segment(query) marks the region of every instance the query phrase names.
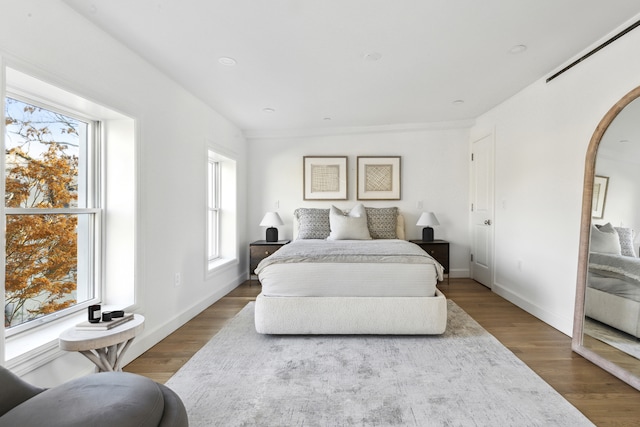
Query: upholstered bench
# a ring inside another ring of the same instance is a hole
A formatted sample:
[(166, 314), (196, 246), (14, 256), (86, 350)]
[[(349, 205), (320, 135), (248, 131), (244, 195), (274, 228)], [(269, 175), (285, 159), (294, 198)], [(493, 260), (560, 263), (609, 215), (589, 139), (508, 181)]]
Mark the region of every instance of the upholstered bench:
[(121, 372), (109, 372), (99, 373), (76, 379), (50, 389), (41, 389), (27, 383), (6, 369), (0, 366), (0, 427), (28, 426), (69, 427), (74, 426), (111, 427), (146, 426), (187, 427), (188, 423), (185, 407), (177, 395), (167, 387), (142, 376)]

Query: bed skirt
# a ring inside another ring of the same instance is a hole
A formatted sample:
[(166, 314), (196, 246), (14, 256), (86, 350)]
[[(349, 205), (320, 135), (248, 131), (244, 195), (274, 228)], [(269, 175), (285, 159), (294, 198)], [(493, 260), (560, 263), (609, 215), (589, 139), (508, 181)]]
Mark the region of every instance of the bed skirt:
[(447, 321), (447, 302), (445, 296), (437, 289), (436, 295), (431, 297), (268, 297), (261, 294), (256, 298), (255, 309), (255, 325), (257, 333), (266, 334), (361, 334), (384, 335), (431, 335), (444, 333)]

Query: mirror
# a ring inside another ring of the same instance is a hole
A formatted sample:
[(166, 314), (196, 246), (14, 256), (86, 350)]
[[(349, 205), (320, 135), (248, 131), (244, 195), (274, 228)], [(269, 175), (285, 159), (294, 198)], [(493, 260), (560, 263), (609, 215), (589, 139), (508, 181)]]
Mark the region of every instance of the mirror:
[(611, 108), (597, 127), (591, 139), (586, 156), (581, 224), (577, 286), (572, 350), (640, 390), (640, 276), (639, 239), (631, 232), (640, 233), (640, 180), (637, 172), (640, 165), (640, 86), (630, 92)]

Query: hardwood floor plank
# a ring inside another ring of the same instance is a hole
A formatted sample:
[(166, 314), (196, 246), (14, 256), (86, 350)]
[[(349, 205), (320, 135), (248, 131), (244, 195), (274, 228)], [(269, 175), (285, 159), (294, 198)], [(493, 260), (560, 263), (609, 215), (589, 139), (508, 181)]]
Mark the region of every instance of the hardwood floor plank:
[[(598, 426), (606, 427), (639, 425), (640, 421), (640, 392), (571, 351), (571, 339), (567, 336), (502, 298), (485, 287), (470, 279), (451, 279), (451, 283), (439, 286), (443, 293), (457, 304), (541, 377)], [(125, 371), (137, 373), (164, 383), (250, 301), (254, 300), (261, 288), (255, 280), (250, 287), (248, 280), (125, 367)]]

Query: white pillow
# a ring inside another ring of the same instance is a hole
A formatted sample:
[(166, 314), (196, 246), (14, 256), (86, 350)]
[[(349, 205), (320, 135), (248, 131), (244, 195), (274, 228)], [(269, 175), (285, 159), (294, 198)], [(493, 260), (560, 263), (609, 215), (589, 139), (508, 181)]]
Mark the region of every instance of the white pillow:
[(621, 249), (619, 235), (610, 224), (607, 224), (599, 228), (595, 225), (592, 225), (591, 229), (590, 248), (591, 252), (603, 253), (608, 254), (621, 255)]
[(405, 222), (404, 217), (402, 214), (398, 214), (397, 223), (397, 228), (396, 230), (397, 238), (401, 240), (405, 240), (406, 239), (405, 230)]
[(331, 232), (327, 240), (370, 240), (371, 238), (368, 227), (365, 207), (361, 204), (357, 204), (348, 214), (333, 206), (331, 206), (329, 215)]

